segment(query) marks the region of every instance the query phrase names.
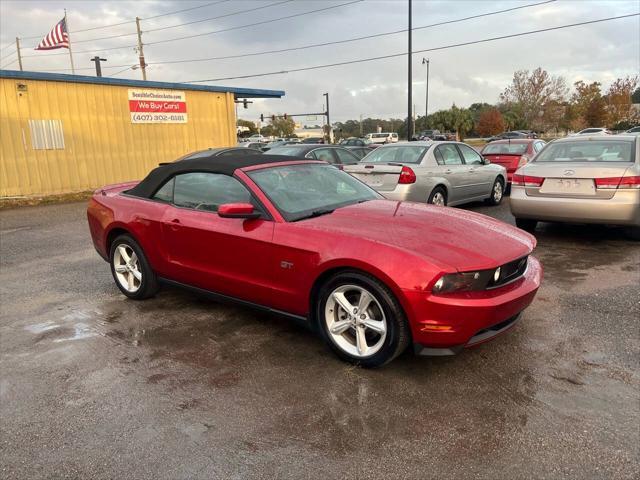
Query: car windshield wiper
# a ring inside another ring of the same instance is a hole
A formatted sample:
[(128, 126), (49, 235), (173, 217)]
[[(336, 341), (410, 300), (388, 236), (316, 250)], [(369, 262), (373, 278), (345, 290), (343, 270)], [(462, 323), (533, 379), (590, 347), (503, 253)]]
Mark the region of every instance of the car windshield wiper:
[(318, 217), (327, 214), (333, 213), (335, 209), (317, 209), (319, 210), (315, 210), (308, 214), (304, 216), (295, 219), (294, 221), (297, 221), (310, 218)]

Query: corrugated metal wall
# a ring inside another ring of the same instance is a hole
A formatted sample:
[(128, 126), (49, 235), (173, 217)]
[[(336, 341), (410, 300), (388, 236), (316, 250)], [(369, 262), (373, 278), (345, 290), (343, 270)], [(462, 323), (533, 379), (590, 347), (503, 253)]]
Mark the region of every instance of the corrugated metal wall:
[(234, 145), (236, 140), (234, 94), (185, 90), (188, 118), (187, 124), (132, 124), (129, 109), (127, 86), (85, 84), (65, 82), (0, 78), (0, 196), (47, 195), (87, 190), (111, 183), (140, 179), (160, 162), (171, 161), (191, 151), (207, 148)]

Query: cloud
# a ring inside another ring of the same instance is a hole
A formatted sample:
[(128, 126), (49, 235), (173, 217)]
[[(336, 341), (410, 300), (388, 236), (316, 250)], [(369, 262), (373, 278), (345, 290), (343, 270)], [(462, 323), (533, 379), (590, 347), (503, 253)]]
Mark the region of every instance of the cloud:
[[(268, 72), (405, 52), (407, 40), (405, 33), (342, 44), (282, 53), (206, 62), (154, 65), (157, 61), (238, 54), (332, 41), (406, 28), (406, 0), (377, 1), (370, 0), (306, 16), (174, 42), (153, 44), (160, 40), (230, 28), (335, 5), (347, 0), (298, 0), (251, 12), (159, 31), (143, 33), (149, 78), (153, 80), (184, 81)], [(424, 112), (425, 72), (421, 62), (423, 56), (430, 57), (429, 108), (431, 112), (451, 105), (466, 106), (474, 102), (495, 102), (515, 70), (542, 67), (554, 75), (564, 75), (570, 84), (579, 79), (607, 84), (616, 78), (640, 71), (640, 19), (634, 18), (415, 55), (412, 63), (414, 100), (418, 114)], [(215, 82), (222, 85), (286, 90), (284, 99), (254, 102), (248, 110), (239, 109), (242, 117), (256, 120), (260, 114), (317, 112), (322, 109), (324, 91), (330, 93), (332, 120), (344, 120), (360, 116), (405, 117), (407, 108), (407, 58), (403, 57), (289, 74)], [(71, 31), (129, 21), (124, 25), (72, 34), (75, 64), (81, 74), (93, 74), (91, 59), (96, 49), (119, 47), (125, 48), (98, 53), (109, 60), (103, 66), (107, 76), (137, 63), (136, 35), (93, 41), (97, 37), (135, 33), (134, 16), (141, 16), (143, 31), (264, 6), (277, 0), (236, 0), (149, 20), (143, 18), (204, 4), (196, 1), (119, 1), (67, 2)], [(415, 31), (413, 40), (414, 50), (434, 47), (634, 12), (638, 10), (637, 1), (578, 1), (564, 0), (521, 10)], [(46, 1), (19, 1), (3, 0), (0, 4), (0, 44), (4, 46), (11, 43), (15, 37), (44, 36), (64, 13), (57, 3)], [(414, 27), (537, 2), (487, 1), (425, 2), (414, 0)], [(25, 69), (46, 70), (70, 68), (68, 56), (30, 50), (41, 38), (23, 40), (24, 55), (37, 55), (24, 58)], [(2, 66), (16, 58), (9, 48), (2, 51)], [(129, 70), (117, 75), (121, 78), (140, 78), (140, 71)]]

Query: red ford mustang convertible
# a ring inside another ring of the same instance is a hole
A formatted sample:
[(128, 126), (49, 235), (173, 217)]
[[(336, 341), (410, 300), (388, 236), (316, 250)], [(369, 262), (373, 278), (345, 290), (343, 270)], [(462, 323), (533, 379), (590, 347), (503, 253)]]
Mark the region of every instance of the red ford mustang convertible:
[(492, 338), (510, 328), (533, 299), (543, 276), (540, 264), (531, 254), (536, 242), (530, 234), (482, 215), (451, 208), (387, 200), (352, 176), (326, 163), (270, 155), (213, 157), (205, 152), (156, 168), (142, 182), (107, 186), (95, 192), (88, 206), (88, 219), (93, 242), (100, 255), (109, 262), (116, 285), (128, 297), (141, 300), (155, 295), (160, 282), (187, 287), (222, 300), (230, 300), (303, 320), (311, 325), (342, 359), (368, 367), (380, 366), (402, 353), (411, 342), (418, 355), (449, 355)]

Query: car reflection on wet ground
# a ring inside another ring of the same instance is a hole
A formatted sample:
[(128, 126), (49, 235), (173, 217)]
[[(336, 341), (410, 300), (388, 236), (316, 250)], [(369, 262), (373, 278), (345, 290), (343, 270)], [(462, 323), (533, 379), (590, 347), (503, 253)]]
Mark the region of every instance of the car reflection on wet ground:
[[(536, 253), (545, 267), (545, 278), (539, 294), (518, 325), (499, 339), (451, 358), (419, 358), (408, 352), (381, 370), (363, 370), (340, 362), (319, 339), (289, 320), (230, 305), (222, 305), (180, 290), (165, 288), (156, 298), (142, 302), (127, 301), (116, 289), (107, 266), (92, 249), (82, 203), (17, 209), (0, 212), (1, 374), (0, 382), (1, 464), (3, 478), (87, 477), (100, 478), (341, 478), (365, 475), (372, 478), (637, 478), (640, 474), (640, 381), (638, 373), (640, 342), (640, 244), (627, 240), (621, 230), (581, 226), (545, 226), (537, 232), (539, 243)], [(512, 223), (507, 200), (501, 207), (467, 207)]]

